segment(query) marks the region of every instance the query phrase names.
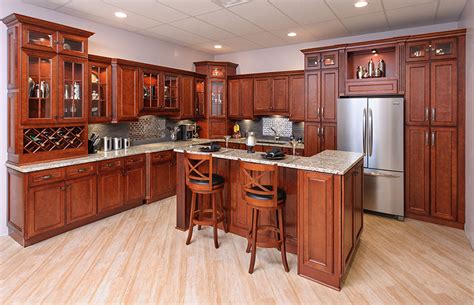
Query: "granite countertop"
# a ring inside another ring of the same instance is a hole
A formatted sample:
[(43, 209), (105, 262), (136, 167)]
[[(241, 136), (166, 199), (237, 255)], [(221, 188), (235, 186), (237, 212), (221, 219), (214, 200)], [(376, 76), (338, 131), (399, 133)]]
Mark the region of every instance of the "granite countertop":
[[(343, 151), (327, 150), (311, 157), (305, 157), (288, 155), (285, 159), (272, 161), (263, 159), (260, 152), (250, 154), (243, 150), (222, 148), (220, 151), (212, 153), (212, 157), (233, 160), (239, 160), (264, 164), (275, 164), (279, 166), (284, 167), (314, 171), (333, 174), (342, 175), (348, 171), (358, 162), (363, 159), (364, 155), (361, 153), (347, 152)], [(199, 147), (194, 146), (189, 148), (184, 147), (173, 149), (177, 152), (183, 153), (184, 151), (202, 154), (207, 154), (199, 150)]]
[[(275, 164), (286, 167), (337, 174), (343, 174), (353, 166), (358, 160), (362, 159), (363, 155), (359, 153), (351, 153), (339, 151), (326, 151), (312, 157), (305, 157), (288, 155), (284, 160), (278, 161), (269, 161), (262, 158), (260, 153), (249, 154), (244, 150), (223, 148), (218, 152), (213, 154), (214, 157), (235, 160), (241, 159), (245, 161), (262, 163), (267, 164)], [(97, 153), (82, 157), (18, 166), (7, 161), (6, 166), (17, 171), (25, 173), (93, 162), (141, 154), (158, 152), (169, 150), (174, 150), (178, 152), (189, 151), (201, 153), (196, 145), (216, 141), (216, 139), (195, 139), (190, 141), (166, 142), (133, 146), (128, 149), (106, 152), (100, 151)], [(245, 139), (232, 139), (234, 142), (245, 143)], [(271, 144), (261, 144), (267, 146), (278, 146)], [(281, 145), (285, 147), (284, 141)], [(222, 142), (218, 138), (217, 141)]]
[[(277, 147), (281, 147), (292, 148), (291, 144), (289, 144), (289, 141), (277, 141), (261, 139), (257, 139), (257, 141), (256, 145), (266, 146)], [(231, 138), (229, 141), (230, 143), (245, 144), (246, 142), (246, 138), (234, 139), (236, 138)], [(208, 141), (214, 141), (226, 143), (224, 139), (208, 139)], [(302, 143), (298, 143), (296, 147), (298, 149), (304, 149), (304, 144)], [(270, 142), (268, 141), (274, 142), (278, 142), (276, 143), (262, 143), (261, 141)]]

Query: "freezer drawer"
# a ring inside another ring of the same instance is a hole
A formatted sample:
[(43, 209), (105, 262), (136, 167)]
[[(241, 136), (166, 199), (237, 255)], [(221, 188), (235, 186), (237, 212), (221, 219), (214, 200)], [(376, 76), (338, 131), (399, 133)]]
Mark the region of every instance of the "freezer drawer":
[(377, 212), (399, 216), (404, 216), (404, 176), (403, 172), (385, 171), (364, 168), (364, 209)]

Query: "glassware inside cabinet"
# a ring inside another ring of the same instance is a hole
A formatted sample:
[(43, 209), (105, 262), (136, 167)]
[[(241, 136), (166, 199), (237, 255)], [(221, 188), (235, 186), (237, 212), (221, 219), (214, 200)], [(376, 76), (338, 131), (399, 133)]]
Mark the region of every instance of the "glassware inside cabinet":
[(37, 45), (47, 47), (53, 47), (53, 39), (51, 34), (43, 32), (31, 30), (32, 29), (28, 30), (28, 44)]
[(82, 63), (78, 63), (67, 61), (65, 61), (63, 65), (63, 101), (63, 118), (79, 118), (83, 116), (83, 72), (84, 66)]
[(195, 84), (195, 105), (196, 109), (195, 110), (195, 114), (198, 116), (204, 116), (205, 114), (205, 80), (201, 79), (196, 79)]
[(164, 82), (164, 108), (172, 109), (178, 107), (178, 77), (174, 75), (165, 75)]
[(51, 96), (52, 70), (53, 68), (52, 59), (48, 58), (43, 58), (35, 56), (29, 56), (27, 69), (28, 77), (28, 119), (37, 119), (52, 118), (52, 114), (51, 110), (52, 106)]
[(143, 73), (143, 104), (144, 108), (158, 108), (159, 90), (159, 73)]
[(224, 110), (223, 106), (224, 100), (224, 82), (219, 80), (212, 80), (211, 83), (211, 115), (214, 116), (220, 116), (224, 115)]
[(91, 92), (90, 100), (91, 106), (91, 112), (90, 114), (92, 118), (98, 118), (107, 116), (107, 70), (105, 67), (95, 66), (91, 66)]

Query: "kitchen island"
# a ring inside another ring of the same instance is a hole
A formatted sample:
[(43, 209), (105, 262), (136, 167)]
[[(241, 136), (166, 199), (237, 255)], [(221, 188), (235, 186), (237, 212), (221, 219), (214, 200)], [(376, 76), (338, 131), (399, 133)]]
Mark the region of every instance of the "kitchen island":
[[(302, 276), (339, 290), (358, 244), (363, 227), (363, 154), (347, 152), (326, 150), (312, 157), (288, 156), (282, 161), (270, 161), (263, 159), (259, 153), (249, 154), (244, 150), (224, 148), (212, 154), (216, 173), (225, 178), (224, 197), (224, 206), (230, 233), (246, 237), (250, 220), (250, 210), (242, 199), (239, 170), (239, 160), (267, 164), (277, 164), (279, 168), (279, 186), (287, 192), (285, 216), (288, 251), (298, 255), (297, 273)], [(177, 213), (176, 228), (182, 230), (188, 229), (191, 194), (185, 184), (184, 152), (202, 153), (197, 145), (189, 148), (181, 147), (174, 150), (177, 154)], [(263, 214), (261, 223), (273, 221), (271, 216)]]

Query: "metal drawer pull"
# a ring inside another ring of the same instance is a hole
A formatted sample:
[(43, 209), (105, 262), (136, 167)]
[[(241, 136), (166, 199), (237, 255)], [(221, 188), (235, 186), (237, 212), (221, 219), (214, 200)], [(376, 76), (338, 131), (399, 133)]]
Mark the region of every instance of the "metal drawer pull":
[(432, 112), (431, 117), (432, 121), (435, 121), (435, 117), (436, 111), (434, 106), (432, 109)]
[(324, 107), (321, 107), (321, 117), (324, 117)]
[(428, 121), (429, 119), (429, 108), (427, 107), (425, 107), (425, 121)]
[(318, 107), (317, 110), (317, 116), (319, 119), (320, 115), (320, 109), (322, 108)]
[(112, 167), (113, 165), (113, 163), (109, 163), (104, 166), (106, 167)]
[(47, 175), (40, 177), (44, 180), (50, 179), (53, 178), (53, 175)]
[(435, 146), (435, 132), (432, 132), (431, 135), (431, 145), (434, 146)]
[(425, 145), (429, 145), (429, 135), (428, 131), (425, 131)]
[(87, 169), (85, 168), (81, 168), (77, 170), (78, 173), (82, 173), (87, 171)]

